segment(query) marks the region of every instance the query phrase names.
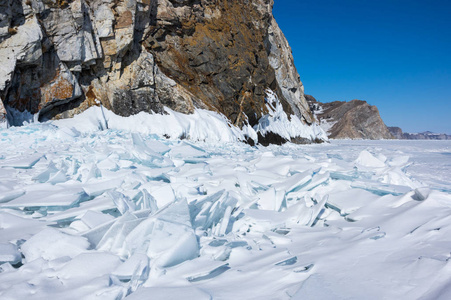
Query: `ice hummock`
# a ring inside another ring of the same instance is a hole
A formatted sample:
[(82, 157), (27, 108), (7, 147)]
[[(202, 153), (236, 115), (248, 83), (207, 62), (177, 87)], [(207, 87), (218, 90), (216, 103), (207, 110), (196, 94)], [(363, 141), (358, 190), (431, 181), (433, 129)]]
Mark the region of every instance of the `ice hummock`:
[(78, 116), (79, 120), (65, 120), (0, 130), (0, 298), (5, 299), (125, 299), (151, 297), (157, 299), (193, 298), (197, 299), (338, 298), (348, 299), (387, 298), (448, 298), (451, 222), (450, 157), (441, 155), (451, 146), (449, 142), (432, 143), (403, 141), (333, 141), (329, 144), (300, 146), (289, 143), (283, 146), (255, 147), (236, 142), (240, 135), (229, 127), (217, 129), (222, 135), (206, 135), (205, 128), (191, 129), (201, 141), (175, 139), (182, 131), (175, 130), (173, 139), (167, 139), (146, 127), (148, 115), (135, 116), (136, 126), (131, 119), (119, 119), (105, 111), (109, 129), (99, 127), (95, 109)]

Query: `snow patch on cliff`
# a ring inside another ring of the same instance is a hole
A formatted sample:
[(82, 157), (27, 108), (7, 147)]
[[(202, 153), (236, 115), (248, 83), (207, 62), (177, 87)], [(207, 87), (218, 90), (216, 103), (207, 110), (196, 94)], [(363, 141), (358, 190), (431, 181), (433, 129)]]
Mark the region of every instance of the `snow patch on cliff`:
[(61, 128), (72, 128), (81, 132), (93, 132), (106, 129), (113, 129), (139, 133), (147, 135), (152, 134), (172, 139), (187, 139), (195, 141), (222, 142), (235, 142), (250, 139), (257, 143), (259, 132), (264, 136), (269, 132), (275, 133), (289, 141), (293, 138), (299, 137), (311, 140), (317, 139), (326, 141), (327, 137), (325, 133), (317, 124), (309, 125), (303, 123), (297, 116), (293, 115), (289, 118), (283, 110), (282, 106), (274, 93), (267, 92), (267, 106), (269, 114), (263, 116), (255, 127), (247, 125), (241, 129), (231, 124), (224, 115), (212, 111), (201, 109), (196, 109), (193, 114), (184, 114), (165, 108), (166, 115), (141, 112), (129, 117), (121, 117), (102, 107), (92, 107), (71, 119), (58, 120), (50, 122)]
[(279, 135), (288, 141), (294, 138), (300, 137), (312, 140), (318, 139), (323, 141), (327, 141), (327, 135), (316, 122), (309, 126), (301, 121), (296, 115), (292, 115), (289, 117), (283, 109), (283, 107), (275, 93), (269, 90), (267, 90), (266, 105), (269, 112), (260, 119), (258, 124), (254, 128), (255, 132), (259, 132), (264, 136), (271, 132)]

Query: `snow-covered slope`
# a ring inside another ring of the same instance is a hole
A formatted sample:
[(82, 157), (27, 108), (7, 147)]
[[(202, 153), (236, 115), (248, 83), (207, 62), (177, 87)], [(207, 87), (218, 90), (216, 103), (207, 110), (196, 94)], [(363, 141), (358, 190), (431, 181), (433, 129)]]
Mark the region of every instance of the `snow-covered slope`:
[(265, 136), (269, 134), (277, 135), (282, 142), (303, 139), (305, 144), (314, 141), (327, 141), (328, 139), (324, 131), (315, 123), (309, 126), (305, 124), (295, 115), (288, 116), (283, 109), (276, 95), (270, 91), (267, 91), (267, 107), (268, 113), (261, 118), (258, 124), (253, 127), (249, 125), (239, 128), (231, 124), (224, 115), (209, 110), (195, 109), (193, 114), (188, 115), (165, 108), (165, 114), (151, 114), (143, 112), (129, 117), (121, 117), (102, 107), (94, 106), (81, 114), (69, 119), (64, 119), (51, 123), (61, 128), (66, 128), (75, 132), (93, 132), (105, 129), (112, 129), (145, 134), (153, 134), (163, 137), (175, 139), (187, 139), (193, 141), (224, 142), (249, 141), (253, 143), (266, 142)]
[[(451, 144), (445, 141), (433, 143), (396, 141), (334, 141), (330, 144), (253, 147), (236, 141), (244, 134), (230, 127), (221, 127), (220, 116), (202, 111), (194, 113), (189, 132), (173, 111), (164, 120), (140, 113), (132, 119), (119, 118), (99, 108), (87, 111), (78, 118), (0, 130), (0, 299), (338, 299), (449, 299), (451, 295), (451, 267), (450, 263), (451, 235), (451, 181), (448, 175), (451, 169)], [(173, 132), (172, 139), (161, 138), (156, 130), (165, 126)], [(209, 132), (197, 123), (211, 117)], [(182, 134), (191, 136), (192, 140), (176, 140)]]

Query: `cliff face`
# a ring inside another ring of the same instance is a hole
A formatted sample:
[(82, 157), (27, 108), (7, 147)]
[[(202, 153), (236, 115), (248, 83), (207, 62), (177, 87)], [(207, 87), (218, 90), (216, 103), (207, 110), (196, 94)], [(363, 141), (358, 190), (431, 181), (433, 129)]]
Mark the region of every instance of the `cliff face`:
[(0, 128), (4, 125), (2, 124), (6, 124), (6, 111), (3, 105), (2, 101), (0, 101)]
[(401, 128), (399, 127), (387, 127), (389, 131), (393, 136), (396, 139), (403, 139), (403, 132)]
[(318, 102), (313, 96), (305, 95), (315, 116), (320, 123), (320, 125), (326, 132), (329, 138), (336, 139), (392, 139), (393, 137), (384, 123), (381, 118), (377, 107), (369, 105), (366, 101), (354, 100), (347, 102), (336, 101), (329, 103), (324, 103)]
[[(287, 115), (295, 115), (308, 124), (314, 121), (304, 96), (303, 87), (295, 68), (289, 46), (272, 15), (273, 0), (234, 1), (225, 0), (2, 0), (0, 7), (0, 96), (7, 112), (27, 111), (33, 114), (39, 113), (39, 120), (62, 116), (69, 116), (82, 111), (99, 101), (106, 107), (123, 116), (128, 116), (141, 111), (163, 113), (164, 105), (178, 112), (191, 113), (196, 108), (204, 108), (222, 113), (234, 124), (240, 126), (246, 121), (253, 125), (268, 111), (265, 102), (266, 90), (272, 90), (278, 97)], [(19, 121), (14, 118), (15, 113), (7, 113), (8, 121), (13, 125)]]

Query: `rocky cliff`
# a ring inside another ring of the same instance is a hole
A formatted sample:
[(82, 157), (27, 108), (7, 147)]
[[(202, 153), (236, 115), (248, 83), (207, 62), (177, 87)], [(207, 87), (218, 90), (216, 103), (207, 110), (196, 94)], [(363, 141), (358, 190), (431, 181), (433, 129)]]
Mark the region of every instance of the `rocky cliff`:
[(388, 128), (390, 132), (396, 139), (413, 140), (451, 140), (451, 135), (446, 134), (442, 133), (441, 134), (435, 133), (429, 131), (418, 133), (409, 133), (403, 132), (401, 128), (399, 127), (388, 127)]
[(358, 100), (354, 100), (347, 102), (338, 101), (327, 103), (318, 102), (313, 96), (305, 95), (307, 100), (313, 113), (320, 123), (320, 125), (326, 132), (329, 138), (336, 139), (392, 139), (393, 137), (384, 123), (381, 118), (377, 107), (369, 105), (366, 101)]
[(6, 124), (6, 111), (3, 105), (2, 101), (0, 101), (0, 128), (4, 125), (2, 124)]
[(234, 1), (227, 0), (0, 0), (0, 94), (9, 123), (13, 125), (20, 123), (16, 112), (39, 113), (39, 120), (71, 116), (101, 102), (105, 107), (122, 116), (128, 116), (141, 111), (163, 113), (165, 107), (188, 114), (199, 108), (211, 110), (224, 114), (234, 125), (241, 126), (247, 122), (253, 127), (268, 110), (265, 100), (268, 89), (275, 93), (288, 116), (294, 115), (308, 125), (314, 121), (304, 96), (303, 87), (294, 65), (290, 47), (272, 15), (273, 0)]

